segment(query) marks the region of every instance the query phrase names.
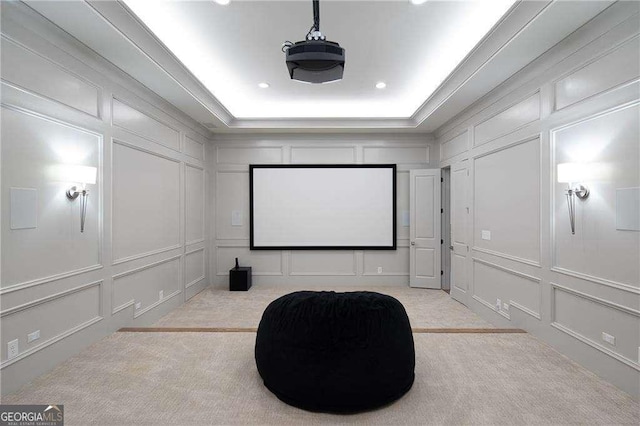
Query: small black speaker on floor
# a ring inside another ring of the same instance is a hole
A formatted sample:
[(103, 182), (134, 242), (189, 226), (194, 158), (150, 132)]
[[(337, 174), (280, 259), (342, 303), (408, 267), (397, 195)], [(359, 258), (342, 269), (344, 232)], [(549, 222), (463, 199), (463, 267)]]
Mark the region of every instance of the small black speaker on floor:
[(238, 259), (239, 258), (235, 258), (236, 264), (234, 268), (229, 271), (229, 291), (248, 291), (252, 284), (252, 267), (243, 267), (239, 266)]

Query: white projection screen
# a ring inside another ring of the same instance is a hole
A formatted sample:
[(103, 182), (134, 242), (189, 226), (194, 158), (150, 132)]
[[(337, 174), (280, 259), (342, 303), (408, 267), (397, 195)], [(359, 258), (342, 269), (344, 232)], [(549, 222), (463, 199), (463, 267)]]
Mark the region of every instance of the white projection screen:
[(313, 165), (250, 165), (250, 249), (278, 250), (289, 249), (337, 249), (396, 250), (396, 164), (364, 165)]

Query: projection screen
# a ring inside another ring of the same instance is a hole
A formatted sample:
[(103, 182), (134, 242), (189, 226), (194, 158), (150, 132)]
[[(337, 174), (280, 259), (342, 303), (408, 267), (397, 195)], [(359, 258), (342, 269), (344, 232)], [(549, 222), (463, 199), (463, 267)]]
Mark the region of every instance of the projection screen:
[(313, 165), (250, 165), (250, 248), (266, 250), (327, 249), (396, 250), (396, 164), (364, 165)]

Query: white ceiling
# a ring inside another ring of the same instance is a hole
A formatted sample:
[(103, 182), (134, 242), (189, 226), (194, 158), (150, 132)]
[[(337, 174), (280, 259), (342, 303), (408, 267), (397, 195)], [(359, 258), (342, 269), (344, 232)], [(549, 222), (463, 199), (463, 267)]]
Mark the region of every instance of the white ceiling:
[[(213, 132), (432, 132), (508, 79), (609, 6), (613, 1), (524, 0), (516, 2), (500, 20), (501, 9), (494, 9), (483, 30), (475, 29), (479, 42), (466, 36), (469, 25), (493, 6), (486, 3), (430, 0), (421, 5), (413, 5), (407, 0), (381, 2), (373, 0), (352, 2), (321, 0), (321, 28), (330, 40), (339, 41), (347, 50), (345, 78), (342, 82), (313, 86), (289, 80), (280, 46), (284, 40), (299, 41), (312, 23), (311, 0), (281, 2), (232, 0), (228, 6), (221, 6), (212, 0), (164, 2), (149, 0), (165, 20), (164, 25), (144, 21), (129, 8), (139, 7), (138, 0), (24, 1), (33, 9)], [(467, 44), (464, 49), (452, 46), (461, 37)], [(375, 89), (375, 83), (382, 80), (388, 84), (384, 90)], [(271, 84), (267, 90), (256, 85), (263, 80)]]
[[(339, 42), (346, 50), (346, 65), (343, 80), (332, 84), (310, 85), (290, 80), (280, 46), (285, 40), (302, 41), (312, 23), (312, 0), (288, 1), (232, 1), (225, 6), (212, 1), (191, 1), (125, 0), (126, 4), (142, 21), (236, 118), (380, 117), (385, 118), (409, 118), (512, 5), (514, 0), (432, 1), (416, 6), (407, 0), (395, 1), (334, 1), (324, 0), (320, 2), (321, 30), (330, 40)], [(376, 89), (375, 84), (381, 81), (386, 83), (385, 90)], [(267, 90), (257, 87), (261, 81), (271, 85)]]

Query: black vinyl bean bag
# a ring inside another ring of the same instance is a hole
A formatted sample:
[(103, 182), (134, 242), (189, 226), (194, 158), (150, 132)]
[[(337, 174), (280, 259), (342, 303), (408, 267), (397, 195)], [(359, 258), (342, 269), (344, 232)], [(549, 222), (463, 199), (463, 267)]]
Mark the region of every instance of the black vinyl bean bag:
[(413, 337), (408, 317), (402, 304), (393, 297), (373, 292), (350, 292), (346, 293), (301, 291), (283, 296), (272, 302), (264, 312), (257, 332), (255, 355), (257, 367), (266, 387), (285, 403), (310, 411), (341, 413), (353, 413), (384, 406), (402, 397), (412, 386), (414, 379), (415, 355)]

